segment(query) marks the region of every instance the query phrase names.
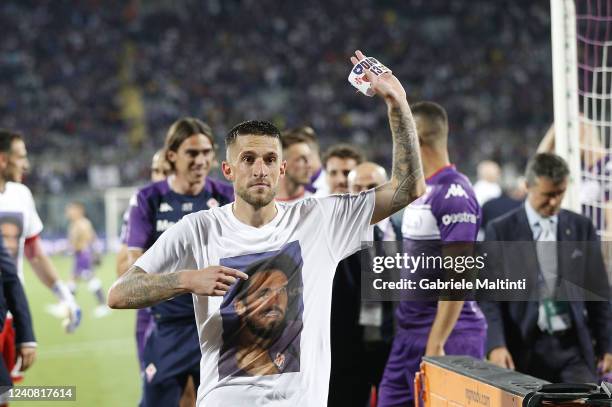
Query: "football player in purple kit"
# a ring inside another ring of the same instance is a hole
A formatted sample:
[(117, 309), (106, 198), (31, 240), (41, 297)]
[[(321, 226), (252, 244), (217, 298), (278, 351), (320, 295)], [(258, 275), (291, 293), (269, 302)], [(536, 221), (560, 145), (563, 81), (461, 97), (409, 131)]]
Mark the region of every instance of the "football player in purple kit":
[[(424, 252), (431, 255), (452, 255), (453, 248), (442, 246), (442, 253), (431, 253), (432, 242), (471, 242), (476, 240), (480, 219), (480, 208), (469, 180), (451, 165), (447, 148), (448, 122), (446, 111), (434, 102), (420, 102), (411, 106), (416, 124), (427, 187), (426, 193), (407, 207), (404, 212), (402, 229), (405, 253), (418, 255)], [(380, 387), (378, 407), (410, 406), (414, 399), (414, 378), (423, 356), (438, 356), (446, 354), (467, 355), (483, 359), (486, 334), (486, 323), (482, 313), (474, 301), (401, 301), (396, 311), (397, 330)]]
[[(185, 215), (229, 203), (234, 199), (232, 186), (210, 179), (208, 174), (214, 160), (214, 141), (211, 128), (196, 118), (181, 118), (170, 127), (165, 142), (166, 157), (174, 172), (173, 176), (143, 188), (138, 192), (136, 205), (130, 211), (127, 237), (129, 264), (133, 264), (159, 237), (162, 233)], [(142, 360), (144, 368), (142, 406), (177, 406), (186, 383), (191, 376), (196, 389), (198, 387), (201, 355), (191, 295), (181, 295), (152, 307), (151, 311), (155, 322), (153, 329), (144, 344), (138, 344), (143, 350)]]

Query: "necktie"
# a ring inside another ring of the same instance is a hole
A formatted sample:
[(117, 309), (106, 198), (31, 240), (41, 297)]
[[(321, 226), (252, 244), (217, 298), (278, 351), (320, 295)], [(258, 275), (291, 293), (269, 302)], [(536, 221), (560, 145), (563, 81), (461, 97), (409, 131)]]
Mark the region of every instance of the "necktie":
[(550, 333), (567, 330), (572, 326), (567, 303), (554, 300), (558, 276), (558, 269), (556, 227), (555, 223), (550, 219), (544, 219), (539, 222), (540, 232), (536, 244), (537, 255), (540, 268), (540, 291), (541, 299), (539, 307), (538, 324), (541, 330)]
[(557, 278), (557, 265), (556, 234), (556, 230), (554, 222), (550, 219), (544, 219), (539, 222), (540, 229), (540, 233), (537, 240), (536, 245), (537, 256), (541, 274), (540, 285), (541, 295), (545, 298), (549, 298), (554, 295)]

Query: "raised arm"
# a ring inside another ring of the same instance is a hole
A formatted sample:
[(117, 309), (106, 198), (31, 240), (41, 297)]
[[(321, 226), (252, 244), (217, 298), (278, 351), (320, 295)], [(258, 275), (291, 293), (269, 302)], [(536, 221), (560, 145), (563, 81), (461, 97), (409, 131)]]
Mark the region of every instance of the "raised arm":
[[(374, 224), (403, 208), (413, 201), (425, 192), (425, 184), (420, 155), (419, 143), (415, 125), (403, 86), (391, 72), (377, 76), (366, 69), (366, 75), (371, 84), (371, 88), (378, 96), (382, 97), (387, 105), (389, 122), (393, 139), (393, 154), (392, 173), (389, 181), (375, 189), (375, 206), (370, 224)], [(364, 54), (357, 50), (355, 56), (351, 57), (351, 61), (354, 65), (364, 58)]]

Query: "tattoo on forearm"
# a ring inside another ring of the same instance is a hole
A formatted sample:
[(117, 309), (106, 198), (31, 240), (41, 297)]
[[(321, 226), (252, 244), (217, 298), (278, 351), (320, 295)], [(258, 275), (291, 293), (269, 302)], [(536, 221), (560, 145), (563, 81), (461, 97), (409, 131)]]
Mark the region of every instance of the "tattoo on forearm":
[(178, 288), (179, 282), (179, 277), (177, 272), (158, 274), (149, 274), (138, 267), (132, 266), (117, 282), (115, 288), (118, 291), (119, 297), (125, 301), (125, 308), (142, 308), (154, 305), (175, 296), (180, 293)]
[(420, 155), (418, 137), (414, 121), (411, 112), (397, 107), (389, 108), (389, 120), (394, 140), (394, 145), (392, 171), (392, 177), (398, 184), (391, 203), (392, 210), (398, 210), (414, 200), (417, 196), (417, 189), (419, 182), (422, 182), (424, 178)]

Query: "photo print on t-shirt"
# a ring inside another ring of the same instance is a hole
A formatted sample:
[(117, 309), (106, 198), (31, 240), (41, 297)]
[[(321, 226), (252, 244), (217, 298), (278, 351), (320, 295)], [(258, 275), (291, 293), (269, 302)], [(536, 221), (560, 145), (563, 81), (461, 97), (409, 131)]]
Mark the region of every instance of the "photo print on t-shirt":
[(220, 310), (223, 328), (222, 341), (218, 367), (220, 379), (230, 376), (237, 377), (248, 377), (269, 375), (300, 371), (300, 338), (303, 325), (303, 291), (302, 272), (303, 262), (299, 243), (295, 241), (283, 246), (280, 250), (221, 259), (221, 265), (243, 271), (249, 276), (249, 280), (239, 280), (224, 297)]
[(0, 232), (3, 237), (4, 245), (10, 255), (13, 259), (17, 259), (19, 255), (20, 245), (20, 241), (23, 233), (24, 223), (23, 213), (19, 212), (8, 212), (0, 211)]

